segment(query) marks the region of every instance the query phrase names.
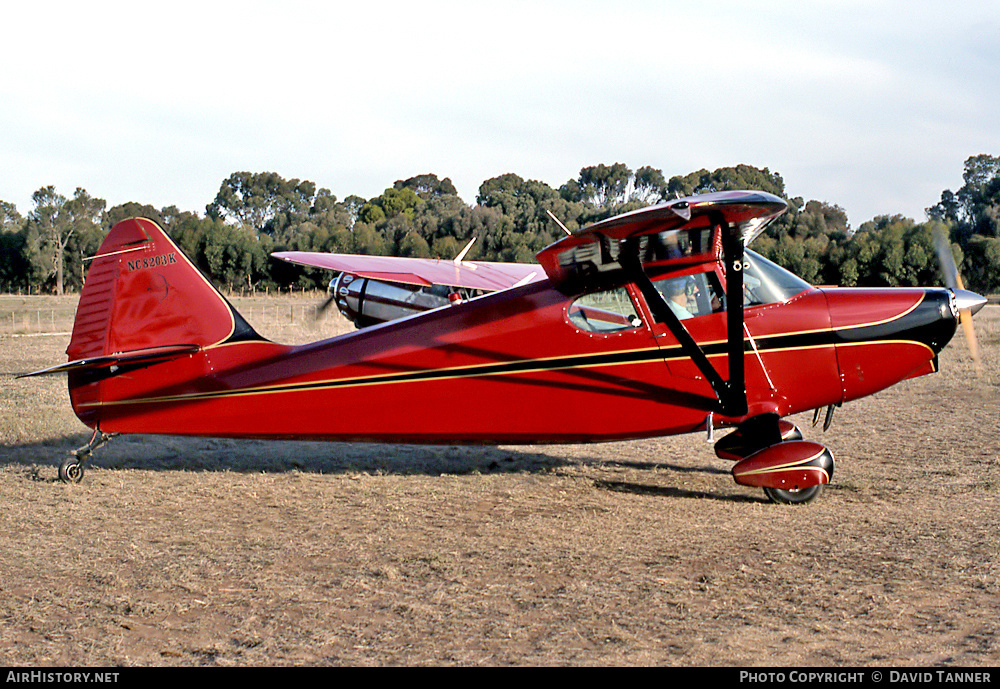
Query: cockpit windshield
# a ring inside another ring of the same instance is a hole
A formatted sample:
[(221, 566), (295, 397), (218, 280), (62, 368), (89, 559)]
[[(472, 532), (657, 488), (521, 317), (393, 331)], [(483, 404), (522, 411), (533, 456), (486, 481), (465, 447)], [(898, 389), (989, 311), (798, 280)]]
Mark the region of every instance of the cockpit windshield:
[(747, 248), (744, 255), (744, 290), (746, 306), (783, 302), (812, 287), (807, 282), (792, 273)]

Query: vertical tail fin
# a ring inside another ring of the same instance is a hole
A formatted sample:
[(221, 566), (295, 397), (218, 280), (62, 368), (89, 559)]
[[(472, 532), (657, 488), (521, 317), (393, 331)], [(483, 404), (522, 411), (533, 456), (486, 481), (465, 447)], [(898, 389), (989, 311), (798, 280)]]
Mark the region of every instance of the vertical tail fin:
[(91, 264), (81, 296), (67, 353), (71, 361), (165, 345), (195, 344), (204, 348), (230, 341), (260, 338), (210, 282), (154, 221), (137, 218), (118, 223), (108, 234)]
[[(67, 353), (71, 362), (105, 360), (111, 355), (134, 353), (134, 359), (147, 358), (151, 349), (189, 351), (195, 347), (203, 349), (229, 342), (262, 338), (255, 332), (192, 262), (154, 221), (136, 218), (117, 223), (108, 234), (91, 264), (81, 296)], [(70, 395), (77, 413), (86, 424), (94, 426), (96, 419), (88, 420), (82, 412), (100, 400), (101, 381), (107, 376), (107, 369), (101, 375), (84, 366), (69, 372)]]

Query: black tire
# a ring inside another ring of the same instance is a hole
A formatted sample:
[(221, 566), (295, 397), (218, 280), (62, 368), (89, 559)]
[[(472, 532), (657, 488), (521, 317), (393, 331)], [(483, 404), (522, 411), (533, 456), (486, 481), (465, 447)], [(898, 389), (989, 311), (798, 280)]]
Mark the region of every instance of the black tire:
[(59, 479), (65, 483), (79, 483), (82, 479), (84, 474), (84, 470), (82, 462), (74, 456), (63, 461), (60, 466), (58, 472)]
[(809, 503), (821, 494), (823, 488), (823, 484), (818, 484), (810, 487), (798, 490), (782, 489), (765, 487), (763, 489), (768, 498), (773, 502), (779, 504), (792, 504), (796, 505)]

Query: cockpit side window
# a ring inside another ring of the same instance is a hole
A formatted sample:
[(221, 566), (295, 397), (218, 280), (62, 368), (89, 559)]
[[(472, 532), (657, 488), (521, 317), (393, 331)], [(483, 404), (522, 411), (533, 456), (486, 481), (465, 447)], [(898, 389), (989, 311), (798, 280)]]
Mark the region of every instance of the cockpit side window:
[(653, 285), (657, 289), (672, 312), (681, 320), (712, 314), (724, 310), (724, 294), (717, 274), (713, 271), (678, 277), (670, 276), (653, 281)]
[(571, 303), (567, 312), (568, 320), (576, 327), (586, 332), (609, 333), (637, 328), (642, 325), (642, 321), (637, 315), (638, 311), (624, 286), (613, 289), (583, 295)]
[[(726, 311), (726, 296), (723, 281), (715, 270), (710, 271), (679, 276), (675, 273), (653, 280), (653, 284), (662, 297), (664, 302), (680, 321)], [(802, 279), (751, 251), (746, 250), (744, 260), (743, 283), (743, 306), (747, 307), (784, 302), (810, 288), (809, 284)]]
[(784, 302), (812, 287), (808, 283), (792, 273), (769, 261), (753, 251), (746, 250), (744, 257), (744, 305), (748, 306)]

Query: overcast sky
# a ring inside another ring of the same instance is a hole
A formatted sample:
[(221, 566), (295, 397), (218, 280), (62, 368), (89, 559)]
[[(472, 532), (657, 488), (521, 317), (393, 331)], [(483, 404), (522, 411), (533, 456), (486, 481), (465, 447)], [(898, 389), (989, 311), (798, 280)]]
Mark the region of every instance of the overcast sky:
[(436, 2), (249, 2), (38, 2), (4, 3), (0, 61), (0, 198), (29, 213), (33, 191), (50, 183), (68, 197), (78, 186), (114, 205), (132, 201), (202, 212), (229, 173), (245, 170), (310, 180), (341, 198), (354, 194), (370, 199), (400, 179), (427, 172), (451, 178), (465, 202), (474, 203), (480, 182), (508, 171), (558, 187), (591, 164), (622, 162), (633, 168), (651, 164), (668, 176), (743, 163), (781, 173), (789, 195), (840, 204), (854, 227), (879, 214), (902, 213), (920, 221), (946, 188), (958, 189), (966, 157), (982, 153), (1000, 156), (1000, 0), (968, 2), (786, 1), (722, 2)]

